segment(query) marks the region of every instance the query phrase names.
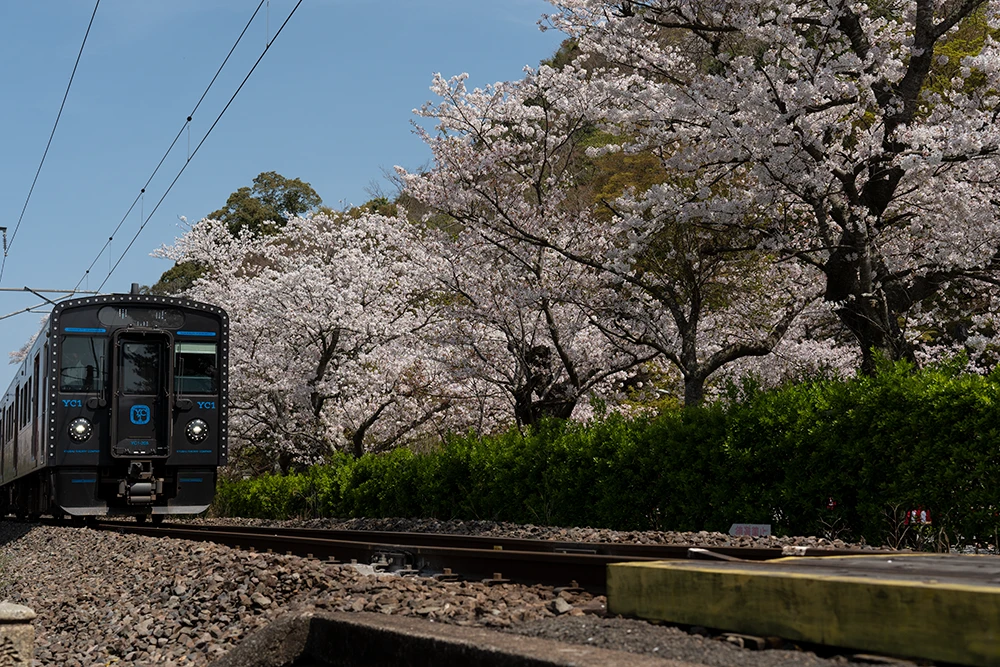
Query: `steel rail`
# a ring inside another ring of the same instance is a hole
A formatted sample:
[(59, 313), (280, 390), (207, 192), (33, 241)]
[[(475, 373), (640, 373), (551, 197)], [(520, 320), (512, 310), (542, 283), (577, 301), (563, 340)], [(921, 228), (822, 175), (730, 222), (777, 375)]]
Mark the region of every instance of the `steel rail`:
[[(822, 556), (871, 554), (873, 550), (831, 549), (815, 547), (753, 547), (723, 546), (701, 547), (689, 544), (655, 544), (565, 541), (544, 539), (516, 538), (487, 535), (465, 535), (449, 533), (409, 532), (253, 526), (192, 525), (182, 524), (164, 524), (159, 527), (178, 526), (190, 531), (225, 532), (263, 534), (280, 536), (413, 545), (538, 552), (596, 554), (654, 559), (690, 558), (688, 551), (693, 548), (706, 548), (713, 553), (748, 560), (764, 561), (787, 556)], [(106, 522), (110, 525), (121, 526), (121, 522)]]
[[(262, 527), (194, 525), (179, 523), (151, 525), (119, 521), (97, 521), (90, 525), (97, 529), (152, 536), (212, 542), (232, 547), (372, 565), (377, 569), (407, 574), (478, 580), (494, 583), (544, 584), (560, 587), (580, 587), (594, 593), (604, 593), (607, 565), (618, 562), (697, 558), (764, 561), (788, 555), (781, 548), (725, 547), (700, 548), (688, 545), (632, 544), (576, 542), (447, 534)], [(795, 555), (811, 557), (873, 553), (868, 551), (808, 548), (798, 550)]]

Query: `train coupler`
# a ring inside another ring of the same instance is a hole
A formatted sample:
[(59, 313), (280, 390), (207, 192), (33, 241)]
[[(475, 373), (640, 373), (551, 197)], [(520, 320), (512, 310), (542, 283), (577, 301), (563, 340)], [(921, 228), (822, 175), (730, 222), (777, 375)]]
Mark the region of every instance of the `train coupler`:
[(149, 504), (155, 502), (158, 496), (163, 494), (164, 479), (153, 477), (152, 462), (148, 461), (130, 461), (127, 478), (119, 481), (118, 498), (125, 498), (129, 504)]

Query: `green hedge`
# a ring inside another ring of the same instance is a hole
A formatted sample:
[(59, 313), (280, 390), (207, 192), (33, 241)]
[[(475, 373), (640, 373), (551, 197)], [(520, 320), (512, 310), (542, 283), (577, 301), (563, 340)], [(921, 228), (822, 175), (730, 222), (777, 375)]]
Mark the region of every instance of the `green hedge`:
[[(630, 529), (727, 530), (732, 522), (770, 523), (777, 534), (815, 534), (885, 543), (928, 533), (952, 543), (995, 539), (1000, 507), (1000, 377), (962, 374), (945, 366), (917, 371), (903, 364), (885, 367), (875, 376), (847, 380), (815, 380), (766, 392), (747, 386), (731, 392), (730, 400), (704, 407), (671, 411), (652, 417), (611, 416), (590, 424), (548, 423), (522, 434), (515, 430), (490, 437), (452, 436), (434, 453), (418, 454), (405, 450), (353, 459), (346, 457), (303, 474), (220, 482), (215, 509), (218, 514), (272, 518), (299, 516), (459, 518)], [(915, 532), (903, 524), (904, 511), (920, 507), (930, 512), (934, 523)]]

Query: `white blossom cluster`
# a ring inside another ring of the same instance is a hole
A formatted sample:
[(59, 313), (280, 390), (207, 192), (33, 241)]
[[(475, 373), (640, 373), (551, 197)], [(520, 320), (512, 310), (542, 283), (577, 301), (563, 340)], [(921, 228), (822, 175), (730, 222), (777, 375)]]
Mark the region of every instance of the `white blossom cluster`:
[[(526, 69), (521, 79), (470, 90), (466, 75), (433, 78), (435, 100), (415, 112), (436, 126), (416, 129), (433, 153), (433, 166), (420, 174), (397, 170), (406, 196), (431, 213), (423, 222), (371, 214), (295, 219), (274, 235), (233, 237), (218, 222), (199, 223), (166, 254), (207, 268), (191, 295), (225, 306), (233, 316), (235, 413), (243, 442), (307, 461), (339, 448), (360, 453), (420, 439), (433, 430), (475, 428), (591, 414), (597, 404), (633, 410), (636, 394), (668, 392), (696, 404), (721, 381), (751, 374), (770, 384), (815, 373), (871, 372), (878, 354), (922, 363), (965, 351), (974, 370), (989, 370), (995, 361), (1000, 270), (1000, 44), (1000, 0), (869, 2), (850, 0), (556, 0), (546, 22), (574, 40), (569, 61)], [(620, 184), (632, 164), (645, 165)]]
[(195, 262), (207, 270), (186, 295), (224, 306), (231, 316), (232, 431), (238, 444), (261, 451), (265, 459), (306, 462), (324, 459), (337, 449), (357, 453), (383, 449), (409, 441), (420, 428), (442, 427), (452, 399), (424, 332), (434, 325), (437, 316), (431, 293), (437, 260), (424, 254), (415, 228), (403, 219), (367, 214), (356, 217), (319, 215), (291, 220), (278, 234), (259, 236), (246, 232), (234, 238), (223, 223), (202, 220), (163, 254), (177, 260)]
[[(602, 126), (623, 137), (622, 150), (653, 150), (678, 180), (639, 194), (637, 200), (653, 223), (667, 210), (673, 219), (696, 225), (705, 223), (761, 232), (777, 256), (817, 268), (816, 283), (863, 355), (862, 366), (871, 369), (873, 349), (895, 358), (914, 358), (975, 348), (994, 335), (1000, 236), (998, 183), (1000, 50), (996, 41), (999, 3), (980, 0), (949, 2), (914, 0), (891, 4), (837, 0), (638, 0), (634, 1), (558, 0), (548, 22), (578, 39), (580, 51), (599, 63), (586, 83), (609, 101), (609, 108), (595, 111)], [(962, 335), (940, 335), (957, 313)], [(966, 295), (966, 309), (953, 307)]]

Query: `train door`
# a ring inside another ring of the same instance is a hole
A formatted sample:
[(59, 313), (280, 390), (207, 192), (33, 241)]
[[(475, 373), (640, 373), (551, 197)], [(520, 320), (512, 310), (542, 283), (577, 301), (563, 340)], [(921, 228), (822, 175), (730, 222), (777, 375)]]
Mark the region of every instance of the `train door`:
[(34, 392), (31, 397), (31, 414), (30, 416), (32, 425), (31, 446), (31, 457), (33, 462), (37, 462), (38, 457), (39, 437), (39, 406), (40, 402), (38, 394), (41, 394), (40, 367), (40, 353), (34, 357), (32, 381)]
[(123, 331), (115, 335), (114, 380), (114, 393), (112, 409), (112, 455), (118, 458), (139, 458), (165, 456), (169, 453), (170, 410), (168, 385), (170, 357), (168, 353), (170, 346), (169, 337), (163, 334)]
[(6, 475), (7, 466), (6, 464), (7, 452), (9, 448), (7, 438), (7, 416), (8, 412), (6, 408), (0, 408), (0, 478), (3, 482), (7, 482)]
[(12, 462), (12, 475), (17, 478), (19, 468), (18, 463), (20, 451), (19, 450), (19, 437), (21, 425), (22, 397), (23, 392), (20, 386), (15, 389), (15, 396), (13, 414), (13, 425)]

